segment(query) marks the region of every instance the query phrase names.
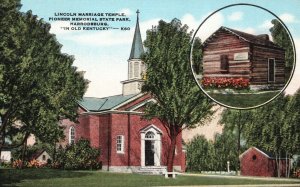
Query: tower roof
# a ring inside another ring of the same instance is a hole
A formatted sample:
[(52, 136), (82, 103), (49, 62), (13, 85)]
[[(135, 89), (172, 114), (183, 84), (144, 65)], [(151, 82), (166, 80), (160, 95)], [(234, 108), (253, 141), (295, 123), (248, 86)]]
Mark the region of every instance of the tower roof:
[(137, 11), (137, 18), (135, 30), (134, 36), (133, 40), (130, 54), (129, 59), (129, 60), (132, 59), (140, 59), (142, 53), (144, 52), (142, 40), (140, 32), (139, 23), (139, 13), (140, 13), (138, 9)]

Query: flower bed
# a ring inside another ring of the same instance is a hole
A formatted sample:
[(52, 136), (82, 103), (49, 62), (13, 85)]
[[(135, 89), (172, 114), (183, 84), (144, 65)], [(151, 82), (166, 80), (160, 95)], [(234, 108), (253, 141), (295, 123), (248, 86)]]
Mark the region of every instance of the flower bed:
[(250, 84), (249, 79), (243, 78), (210, 78), (206, 77), (201, 80), (201, 84), (203, 88), (223, 88), (240, 89), (249, 89)]
[(28, 162), (26, 161), (22, 162), (22, 160), (20, 159), (13, 161), (12, 166), (14, 168), (20, 169), (25, 168), (42, 168), (47, 166), (47, 163), (42, 163), (35, 159), (32, 160)]

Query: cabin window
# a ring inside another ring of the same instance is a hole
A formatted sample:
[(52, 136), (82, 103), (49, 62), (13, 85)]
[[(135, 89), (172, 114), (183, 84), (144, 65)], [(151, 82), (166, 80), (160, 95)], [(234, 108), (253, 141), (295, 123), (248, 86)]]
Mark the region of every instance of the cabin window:
[(46, 155), (42, 155), (42, 160), (45, 161), (46, 159)]
[(118, 135), (116, 141), (116, 143), (117, 153), (124, 153), (124, 136), (122, 135)]
[(220, 68), (222, 73), (228, 73), (229, 69), (229, 66), (228, 55), (222, 55), (220, 56), (221, 64)]
[(257, 156), (256, 158), (256, 155), (253, 155), (252, 158), (252, 160), (256, 160)]
[(275, 59), (268, 59), (268, 82), (275, 82)]
[(75, 143), (75, 129), (73, 126), (69, 128), (69, 144), (71, 144)]

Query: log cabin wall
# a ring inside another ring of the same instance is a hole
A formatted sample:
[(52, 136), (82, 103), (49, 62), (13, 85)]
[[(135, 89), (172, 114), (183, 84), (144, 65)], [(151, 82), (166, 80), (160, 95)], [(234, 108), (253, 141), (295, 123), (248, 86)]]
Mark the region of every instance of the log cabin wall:
[[(203, 77), (220, 78), (248, 78), (250, 82), (250, 88), (255, 90), (264, 89), (276, 89), (284, 86), (285, 80), (285, 54), (284, 50), (269, 40), (268, 35), (257, 35), (257, 36), (224, 27), (221, 27), (204, 42), (203, 49)], [(275, 66), (273, 71), (269, 67), (269, 59), (273, 59)], [(271, 75), (274, 75), (272, 80), (270, 80)], [(269, 72), (273, 72), (273, 74), (269, 74)]]
[[(246, 78), (250, 78), (250, 62), (249, 58), (245, 60), (234, 60), (234, 54), (241, 53), (246, 53), (250, 54), (250, 46), (248, 42), (241, 40), (236, 36), (229, 33), (225, 31), (220, 31), (222, 32), (214, 33), (217, 35), (205, 45), (203, 52), (203, 77), (229, 77), (227, 78), (235, 77), (239, 78), (241, 77)], [(227, 55), (228, 61), (228, 71), (221, 71), (221, 55)]]
[[(285, 83), (285, 54), (284, 50), (277, 49), (263, 46), (254, 45), (253, 48), (252, 70), (251, 77), (252, 77), (251, 82), (252, 85), (266, 85), (266, 84), (270, 85), (279, 86)], [(275, 77), (274, 81), (269, 81), (268, 78), (268, 59), (274, 59), (275, 61)]]

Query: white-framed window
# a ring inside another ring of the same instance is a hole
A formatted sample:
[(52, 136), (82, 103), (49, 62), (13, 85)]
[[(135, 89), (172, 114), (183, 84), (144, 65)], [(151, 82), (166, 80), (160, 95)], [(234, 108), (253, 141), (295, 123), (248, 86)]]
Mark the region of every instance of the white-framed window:
[(75, 143), (75, 129), (72, 125), (69, 129), (69, 144), (71, 144)]
[(268, 82), (275, 82), (275, 66), (276, 68), (275, 63), (275, 59), (273, 58), (269, 58), (268, 61)]
[(124, 153), (124, 136), (122, 135), (118, 135), (116, 139), (116, 147), (117, 153)]

